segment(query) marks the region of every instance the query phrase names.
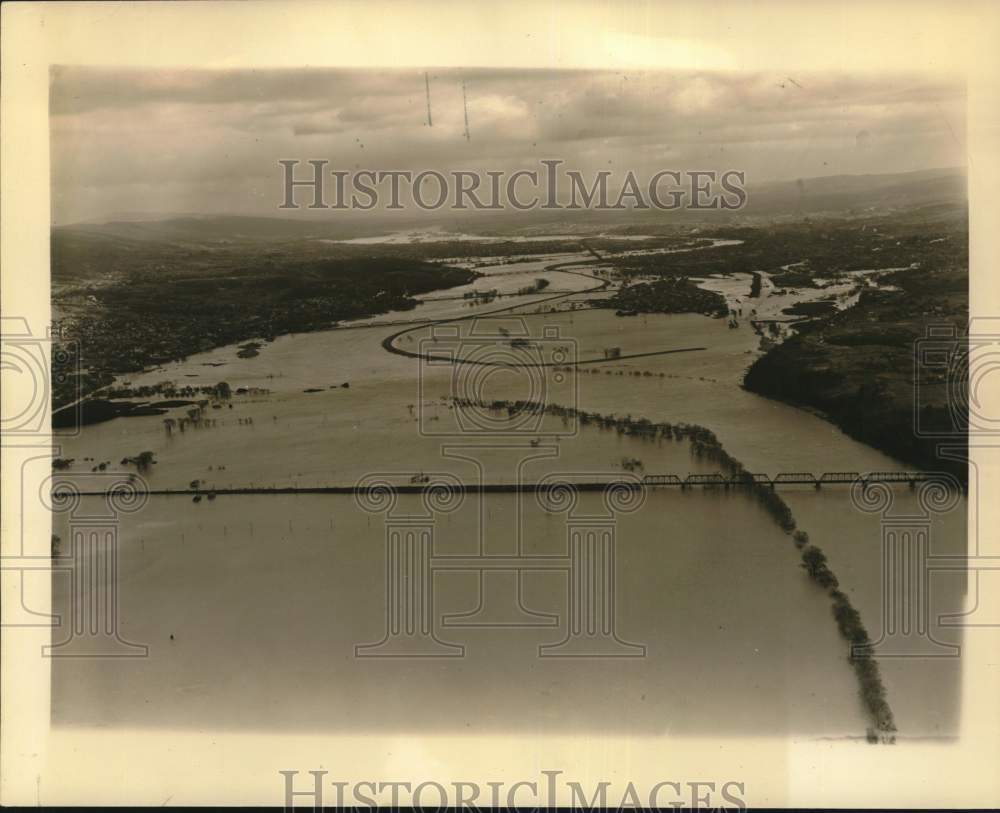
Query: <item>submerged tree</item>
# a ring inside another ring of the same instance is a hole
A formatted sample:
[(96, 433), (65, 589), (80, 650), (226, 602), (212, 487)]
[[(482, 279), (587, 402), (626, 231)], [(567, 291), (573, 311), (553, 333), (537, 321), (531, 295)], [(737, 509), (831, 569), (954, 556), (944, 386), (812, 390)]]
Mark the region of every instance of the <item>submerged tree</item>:
[(857, 678), (860, 698), (873, 724), (867, 731), (870, 742), (894, 742), (895, 723), (877, 663), (873, 656), (871, 641), (856, 609), (852, 606), (848, 596), (839, 590), (839, 582), (822, 550), (811, 543), (807, 532), (798, 529), (790, 508), (769, 482), (760, 482), (723, 448), (715, 434), (705, 427), (681, 423), (674, 425), (667, 423), (654, 424), (645, 419), (633, 420), (630, 415), (623, 418), (597, 413), (587, 413), (570, 407), (522, 401), (515, 402), (498, 400), (489, 403), (461, 398), (452, 398), (456, 410), (465, 407), (488, 408), (498, 412), (506, 411), (512, 417), (527, 411), (561, 416), (564, 421), (574, 417), (582, 424), (596, 423), (601, 429), (611, 429), (646, 440), (673, 437), (677, 442), (687, 438), (693, 456), (715, 462), (728, 474), (732, 482), (742, 484), (785, 532), (792, 535), (793, 542), (802, 552), (802, 566), (817, 585), (828, 592), (832, 600), (832, 612), (842, 636), (850, 645), (849, 661)]

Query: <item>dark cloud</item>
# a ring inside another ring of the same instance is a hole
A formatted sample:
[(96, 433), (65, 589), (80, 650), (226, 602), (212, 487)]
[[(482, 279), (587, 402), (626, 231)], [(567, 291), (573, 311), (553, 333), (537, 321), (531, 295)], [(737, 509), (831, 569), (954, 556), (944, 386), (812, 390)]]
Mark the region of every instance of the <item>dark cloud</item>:
[[(652, 172), (662, 168), (743, 168), (754, 181), (830, 174), (902, 171), (964, 163), (964, 90), (960, 85), (908, 76), (840, 76), (598, 71), (429, 70), (433, 126), (428, 128), (423, 70), (366, 71), (324, 70), (138, 71), (61, 67), (52, 70), (50, 91), (54, 216), (57, 222), (93, 218), (121, 210), (272, 213), (279, 158), (326, 158), (341, 168), (511, 169), (556, 156), (583, 170), (613, 167), (620, 171)], [(471, 140), (464, 139), (463, 81), (466, 91)]]

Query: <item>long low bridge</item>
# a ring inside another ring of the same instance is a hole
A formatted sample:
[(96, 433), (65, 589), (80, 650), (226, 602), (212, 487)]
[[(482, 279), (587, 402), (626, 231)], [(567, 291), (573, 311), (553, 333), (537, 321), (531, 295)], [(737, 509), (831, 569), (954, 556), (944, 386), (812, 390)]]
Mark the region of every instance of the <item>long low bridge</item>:
[(641, 489), (649, 487), (675, 487), (683, 489), (698, 487), (744, 488), (752, 485), (769, 487), (807, 485), (818, 489), (825, 485), (852, 485), (858, 482), (864, 487), (877, 483), (914, 485), (920, 482), (936, 481), (950, 482), (952, 478), (940, 473), (895, 471), (881, 472), (825, 472), (818, 476), (809, 472), (784, 472), (773, 476), (757, 473), (733, 477), (719, 473), (675, 474), (647, 474), (641, 477), (621, 478), (610, 476), (604, 480), (575, 480), (570, 474), (563, 479), (551, 476), (540, 482), (502, 483), (462, 483), (454, 480), (398, 483), (378, 482), (360, 482), (353, 485), (279, 486), (250, 486), (167, 488), (144, 488), (138, 483), (120, 480), (101, 491), (77, 489), (71, 480), (58, 480), (52, 489), (56, 492), (63, 490), (83, 496), (104, 496), (117, 491), (133, 491), (152, 496), (188, 496), (212, 498), (225, 495), (350, 494), (372, 494), (390, 490), (399, 494), (418, 494), (442, 490), (458, 493), (531, 493), (566, 487), (581, 492), (597, 492), (612, 488)]

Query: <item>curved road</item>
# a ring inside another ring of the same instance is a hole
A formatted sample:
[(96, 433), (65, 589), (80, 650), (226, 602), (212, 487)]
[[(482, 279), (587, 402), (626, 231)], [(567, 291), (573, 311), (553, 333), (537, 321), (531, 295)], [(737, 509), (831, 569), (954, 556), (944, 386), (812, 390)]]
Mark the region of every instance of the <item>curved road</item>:
[(594, 292), (606, 289), (609, 283), (593, 275), (575, 271), (563, 270), (568, 267), (593, 264), (601, 261), (600, 260), (577, 260), (545, 266), (544, 271), (572, 274), (592, 279), (601, 284), (583, 290), (561, 293), (484, 312), (436, 320), (431, 320), (405, 328), (383, 339), (382, 346), (386, 351), (398, 355), (430, 361), (439, 361), (471, 365), (505, 367), (532, 367), (577, 366), (621, 361), (627, 359), (696, 351), (708, 349), (704, 347), (692, 347), (628, 354), (612, 358), (598, 358), (559, 362), (541, 362), (518, 364), (458, 358), (411, 351), (396, 346), (395, 341), (402, 336), (434, 325), (461, 322), (508, 312), (520, 308), (564, 299), (570, 296)]

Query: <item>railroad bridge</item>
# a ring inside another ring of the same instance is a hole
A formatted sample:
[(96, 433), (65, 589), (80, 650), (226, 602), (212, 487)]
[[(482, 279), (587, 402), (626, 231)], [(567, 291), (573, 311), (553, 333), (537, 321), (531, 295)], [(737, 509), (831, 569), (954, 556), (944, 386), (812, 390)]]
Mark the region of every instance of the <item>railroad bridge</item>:
[(818, 489), (825, 485), (861, 483), (863, 487), (873, 483), (906, 483), (910, 485), (940, 478), (935, 473), (896, 471), (862, 473), (854, 471), (834, 471), (822, 473), (818, 476), (811, 472), (782, 472), (772, 476), (762, 473), (752, 473), (726, 477), (720, 473), (690, 474), (683, 478), (674, 474), (647, 474), (642, 479), (643, 484), (651, 486), (671, 486), (683, 488), (698, 486), (746, 487), (749, 479), (756, 484), (774, 488), (780, 485), (811, 485)]

